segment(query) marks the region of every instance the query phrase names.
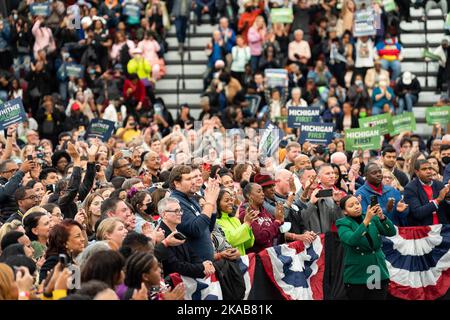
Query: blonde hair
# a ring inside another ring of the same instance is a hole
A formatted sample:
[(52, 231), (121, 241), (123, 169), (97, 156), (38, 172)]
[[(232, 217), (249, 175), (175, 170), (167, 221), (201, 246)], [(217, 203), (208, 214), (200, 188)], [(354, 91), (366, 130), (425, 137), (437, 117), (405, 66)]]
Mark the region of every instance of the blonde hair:
[(97, 240), (107, 240), (106, 237), (107, 234), (111, 234), (114, 230), (116, 227), (118, 223), (120, 223), (125, 224), (120, 219), (116, 217), (111, 217), (113, 218), (108, 218), (103, 220), (99, 225), (97, 229), (96, 236)]
[(14, 283), (14, 273), (12, 269), (7, 264), (1, 263), (0, 264), (0, 300), (17, 300), (18, 297), (13, 295), (14, 289), (13, 291)]
[(395, 185), (395, 187), (394, 188), (401, 192), (403, 192), (404, 188), (402, 186), (399, 182), (398, 180), (393, 173), (393, 172), (387, 169), (383, 168), (382, 171), (383, 176), (385, 174), (386, 174), (390, 175), (392, 180)]
[(19, 227), (23, 226), (22, 222), (19, 220), (13, 220), (13, 221), (3, 224), (0, 229), (0, 242), (6, 234), (12, 231), (16, 231)]

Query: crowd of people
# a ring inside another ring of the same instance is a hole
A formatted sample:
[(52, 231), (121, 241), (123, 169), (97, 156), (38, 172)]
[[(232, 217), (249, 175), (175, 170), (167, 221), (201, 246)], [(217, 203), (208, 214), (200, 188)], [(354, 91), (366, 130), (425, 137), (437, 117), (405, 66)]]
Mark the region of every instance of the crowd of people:
[[(450, 128), (434, 124), (432, 137), (424, 137), (411, 132), (384, 136), (381, 150), (347, 151), (344, 139), (337, 137), (326, 147), (298, 141), (298, 131), (277, 120), (287, 112), (287, 106), (320, 106), (322, 121), (335, 123), (338, 133), (358, 126), (358, 118), (374, 114), (411, 111), (421, 87), (415, 75), (401, 70), (402, 48), (399, 42), (399, 11), (386, 12), (378, 2), (371, 4), (381, 18), (375, 37), (353, 37), (352, 28), (356, 4), (352, 1), (237, 1), (169, 1), (78, 1), (81, 28), (72, 28), (73, 14), (66, 8), (76, 1), (53, 1), (49, 17), (29, 15), (33, 0), (9, 1), (8, 15), (0, 23), (0, 100), (22, 99), (28, 118), (25, 122), (9, 126), (0, 137), (0, 299), (87, 300), (184, 300), (186, 291), (182, 284), (174, 285), (170, 273), (195, 278), (236, 271), (238, 258), (280, 244), (299, 240), (310, 244), (322, 233), (338, 231), (349, 262), (355, 256), (368, 256), (364, 263), (383, 258), (378, 235), (393, 236), (396, 226), (417, 226), (450, 223)], [(184, 49), (186, 26), (193, 6), (200, 25), (205, 12), (220, 23), (208, 47), (209, 59), (200, 119), (191, 117), (189, 102), (181, 104), (175, 121), (161, 98), (155, 96), (154, 83), (164, 75), (165, 37), (170, 23), (175, 23), (181, 53)], [(385, 291), (366, 292), (360, 285), (367, 283), (359, 267), (344, 273), (349, 298), (382, 298)], [(261, 130), (269, 120), (286, 133), (273, 153), (261, 147)], [(117, 125), (113, 135), (105, 141), (85, 135), (92, 118), (111, 120)], [(289, 86), (267, 92), (264, 71), (269, 68), (287, 68)], [(271, 23), (270, 9), (284, 6), (293, 8), (293, 23)], [(124, 14), (121, 8), (131, 4), (141, 7), (141, 19)], [(442, 84), (448, 74), (448, 44), (443, 43)], [(85, 67), (80, 77), (66, 75), (71, 62)], [(249, 109), (248, 94), (260, 97), (255, 114)], [(382, 265), (384, 291), (389, 280), (386, 267)], [(437, 105), (445, 105), (449, 97), (444, 95)]]

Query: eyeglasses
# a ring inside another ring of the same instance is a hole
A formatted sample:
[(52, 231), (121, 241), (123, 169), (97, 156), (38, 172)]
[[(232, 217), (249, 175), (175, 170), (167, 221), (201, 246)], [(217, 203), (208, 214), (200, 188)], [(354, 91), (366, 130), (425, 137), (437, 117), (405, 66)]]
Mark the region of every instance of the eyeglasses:
[(37, 195), (32, 195), (23, 199), (22, 200), (32, 199), (33, 200), (38, 200), (39, 198), (39, 196)]
[(177, 210), (166, 210), (166, 212), (169, 212), (174, 213), (178, 215), (182, 215), (183, 213), (184, 212), (180, 209), (175, 209)]
[(3, 173), (14, 173), (18, 171), (19, 170), (17, 167), (16, 169), (12, 169), (0, 172)]

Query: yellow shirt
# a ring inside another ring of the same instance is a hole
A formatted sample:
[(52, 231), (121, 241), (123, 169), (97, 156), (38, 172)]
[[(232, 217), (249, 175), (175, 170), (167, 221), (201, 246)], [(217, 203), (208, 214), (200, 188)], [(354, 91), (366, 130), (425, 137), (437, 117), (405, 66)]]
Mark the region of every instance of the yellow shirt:
[[(138, 130), (131, 129), (127, 129), (125, 133), (123, 134), (122, 138), (125, 143), (129, 143), (130, 142), (134, 139), (138, 137), (140, 135), (140, 131)], [(119, 128), (117, 131), (117, 135), (119, 135), (120, 136), (125, 129), (123, 128)]]

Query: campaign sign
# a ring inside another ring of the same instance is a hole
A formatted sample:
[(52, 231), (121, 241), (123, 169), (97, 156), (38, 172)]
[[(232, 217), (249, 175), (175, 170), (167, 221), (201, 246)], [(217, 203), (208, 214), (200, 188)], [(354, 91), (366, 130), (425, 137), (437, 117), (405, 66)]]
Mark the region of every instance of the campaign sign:
[(127, 16), (128, 16), (129, 19), (136, 20), (136, 19), (139, 20), (140, 18), (140, 8), (138, 5), (129, 3), (131, 4), (126, 4), (123, 10), (123, 14)]
[(392, 116), (389, 114), (381, 114), (373, 116), (358, 119), (360, 128), (363, 128), (376, 127), (380, 129), (380, 134), (383, 135), (387, 134), (393, 131), (394, 131), (392, 124)]
[(403, 132), (411, 131), (415, 131), (416, 129), (416, 120), (413, 113), (411, 112), (403, 112), (403, 113), (392, 117), (392, 121), (393, 129), (390, 134), (393, 135), (399, 134)]
[(291, 8), (272, 8), (270, 12), (272, 23), (292, 23), (294, 18), (293, 13), (293, 9)]
[(296, 107), (288, 106), (288, 128), (301, 128), (302, 123), (306, 123), (315, 122), (315, 123), (320, 122), (320, 107)]
[(103, 142), (107, 142), (108, 140), (112, 135), (115, 129), (115, 123), (111, 121), (102, 119), (94, 118), (96, 119), (92, 119), (87, 132), (87, 137), (90, 138), (98, 138), (102, 140)]
[(83, 77), (84, 73), (84, 66), (74, 63), (70, 63), (66, 65), (66, 73), (68, 77), (74, 77), (79, 78)]
[(349, 129), (345, 130), (345, 142), (346, 150), (352, 151), (363, 150), (376, 150), (380, 149), (381, 145), (381, 136), (380, 129), (376, 127), (368, 127), (370, 128), (365, 128)]
[(302, 144), (307, 141), (308, 141), (314, 144), (318, 144), (327, 145), (331, 142), (333, 138), (334, 128), (334, 124), (330, 123), (324, 123), (313, 122), (301, 124), (300, 128), (301, 132), (300, 136), (299, 141)]
[(426, 122), (430, 125), (438, 124), (445, 125), (449, 123), (450, 121), (450, 106), (445, 106), (441, 107), (430, 107), (426, 109)]
[(288, 84), (288, 74), (287, 70), (283, 69), (265, 69), (265, 76), (266, 84), (268, 88), (282, 87), (286, 87)]
[(354, 37), (372, 36), (376, 34), (376, 19), (374, 11), (371, 9), (364, 10), (359, 10), (355, 12), (354, 24), (354, 28), (353, 33)]
[(0, 130), (4, 130), (11, 125), (24, 122), (28, 119), (24, 108), (22, 100), (19, 98), (17, 98), (6, 102), (0, 105)]
[(49, 2), (44, 2), (46, 3), (34, 3), (30, 5), (30, 13), (34, 16), (42, 16), (46, 17), (50, 15), (51, 11), (51, 7)]

